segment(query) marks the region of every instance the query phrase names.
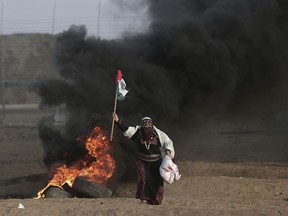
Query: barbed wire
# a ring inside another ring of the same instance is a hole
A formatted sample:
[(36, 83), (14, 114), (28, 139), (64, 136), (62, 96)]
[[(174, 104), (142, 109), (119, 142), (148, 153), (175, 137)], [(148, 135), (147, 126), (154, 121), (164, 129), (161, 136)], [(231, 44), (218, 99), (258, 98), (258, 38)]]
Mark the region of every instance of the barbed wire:
[(85, 25), (88, 30), (95, 31), (100, 30), (96, 34), (108, 35), (112, 36), (114, 33), (115, 37), (123, 31), (138, 31), (142, 29), (138, 26), (147, 26), (149, 21), (147, 17), (143, 16), (124, 16), (120, 17), (116, 16), (104, 16), (99, 18), (97, 17), (91, 17), (69, 18), (58, 18), (53, 20), (49, 19), (24, 19), (2, 20), (2, 34), (10, 34), (22, 32), (38, 32), (42, 33), (45, 32), (49, 33), (53, 32), (58, 33), (68, 28), (72, 25)]

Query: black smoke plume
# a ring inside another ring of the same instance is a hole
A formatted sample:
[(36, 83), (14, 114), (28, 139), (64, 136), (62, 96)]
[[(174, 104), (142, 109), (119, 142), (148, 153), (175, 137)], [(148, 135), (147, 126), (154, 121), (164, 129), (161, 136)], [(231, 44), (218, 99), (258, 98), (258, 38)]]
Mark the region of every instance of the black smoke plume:
[[(111, 115), (113, 108), (115, 89), (114, 82), (117, 70), (121, 69), (130, 92), (124, 101), (118, 103), (117, 112), (126, 124), (137, 124), (142, 116), (151, 116), (155, 124), (172, 138), (179, 156), (190, 157), (195, 160), (238, 160), (245, 159), (245, 154), (249, 160), (275, 160), (276, 155), (270, 157), (261, 156), (256, 147), (251, 147), (248, 152), (238, 145), (239, 141), (249, 145), (258, 142), (260, 138), (251, 137), (244, 141), (238, 135), (242, 133), (255, 134), (264, 139), (273, 135), (262, 134), (271, 124), (286, 125), (288, 118), (288, 89), (287, 85), (288, 53), (288, 14), (288, 3), (282, 0), (149, 0), (149, 18), (151, 22), (149, 29), (144, 33), (126, 35), (118, 40), (106, 40), (87, 35), (86, 26), (72, 26), (57, 36), (55, 47), (55, 59), (61, 78), (42, 81), (37, 90), (42, 99), (42, 105), (51, 106), (65, 104), (69, 115), (64, 132), (41, 122), (39, 127), (40, 135), (44, 144), (45, 156), (47, 163), (62, 159), (61, 153), (65, 148), (72, 152), (78, 152), (76, 139), (98, 124), (105, 128), (109, 136), (111, 125)], [(134, 149), (124, 140), (117, 128), (113, 145), (118, 155), (126, 151), (133, 153)], [(274, 154), (273, 145), (261, 146), (262, 150)], [(275, 154), (282, 151), (282, 146), (278, 146)], [(252, 155), (252, 151), (257, 155)]]

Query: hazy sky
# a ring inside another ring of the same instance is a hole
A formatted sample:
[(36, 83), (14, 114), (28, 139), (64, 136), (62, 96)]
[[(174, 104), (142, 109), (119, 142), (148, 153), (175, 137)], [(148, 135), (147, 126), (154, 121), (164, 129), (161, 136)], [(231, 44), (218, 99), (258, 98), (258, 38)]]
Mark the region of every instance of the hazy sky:
[[(75, 24), (77, 25), (82, 24), (86, 25), (89, 34), (98, 35), (102, 38), (114, 38), (118, 36), (124, 31), (142, 31), (147, 25), (147, 7), (145, 4), (145, 0), (4, 0), (0, 0), (2, 11), (1, 9), (2, 31), (3, 34), (36, 32), (47, 33), (58, 33), (69, 28), (70, 25)], [(100, 6), (100, 19), (98, 19), (99, 15), (99, 4)]]

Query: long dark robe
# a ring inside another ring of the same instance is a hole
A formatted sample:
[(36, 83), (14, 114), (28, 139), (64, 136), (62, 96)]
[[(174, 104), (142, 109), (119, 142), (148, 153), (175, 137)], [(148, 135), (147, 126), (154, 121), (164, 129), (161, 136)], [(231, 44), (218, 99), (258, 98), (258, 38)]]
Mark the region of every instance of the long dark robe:
[(147, 200), (148, 204), (159, 205), (161, 204), (163, 197), (164, 190), (163, 185), (163, 180), (160, 174), (159, 169), (161, 165), (162, 159), (161, 155), (160, 150), (161, 145), (159, 140), (157, 137), (155, 144), (150, 144), (149, 148), (148, 150), (144, 143), (143, 143), (141, 130), (138, 130), (131, 138), (137, 145), (138, 153), (143, 154), (148, 156), (151, 155), (160, 155), (159, 159), (155, 161), (149, 161), (141, 159), (141, 157), (137, 156), (137, 176), (138, 182), (136, 195), (136, 199)]
[(163, 181), (163, 180), (160, 175), (159, 168), (161, 164), (161, 159), (155, 162), (150, 162), (144, 161), (138, 158), (137, 161), (137, 176), (138, 182), (137, 186), (136, 197), (137, 199), (146, 200), (148, 204), (156, 205), (160, 205), (162, 201), (164, 192)]
[[(160, 149), (161, 145), (158, 137), (154, 140), (154, 144), (145, 145), (143, 141), (143, 132), (140, 128), (130, 139), (135, 142), (137, 146), (138, 153), (136, 161), (137, 165), (137, 177), (138, 181), (137, 186), (136, 197), (137, 199), (146, 200), (147, 204), (156, 205), (160, 205), (162, 201), (164, 192), (163, 181), (162, 177), (160, 175), (159, 169), (161, 165), (162, 159)], [(156, 160), (149, 160), (139, 157), (139, 153), (148, 157), (152, 155), (159, 155), (159, 158)], [(128, 128), (121, 124), (119, 127), (122, 131), (126, 131)]]

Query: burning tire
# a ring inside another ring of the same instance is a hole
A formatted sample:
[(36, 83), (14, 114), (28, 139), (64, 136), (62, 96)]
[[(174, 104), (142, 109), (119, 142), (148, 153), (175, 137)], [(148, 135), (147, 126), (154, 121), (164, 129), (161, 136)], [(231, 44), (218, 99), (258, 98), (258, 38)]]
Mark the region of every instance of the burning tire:
[(82, 194), (92, 198), (107, 198), (112, 196), (112, 192), (111, 190), (107, 188), (97, 184), (94, 182), (89, 181), (84, 178), (80, 177), (77, 177), (74, 182), (72, 186), (72, 189), (79, 192), (79, 193), (83, 193)]
[(52, 187), (50, 186), (45, 192), (45, 197), (48, 198), (72, 198), (73, 196), (68, 192), (57, 187), (52, 186)]

